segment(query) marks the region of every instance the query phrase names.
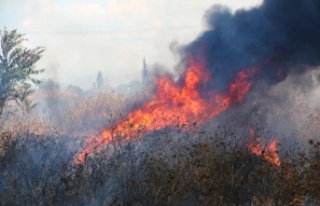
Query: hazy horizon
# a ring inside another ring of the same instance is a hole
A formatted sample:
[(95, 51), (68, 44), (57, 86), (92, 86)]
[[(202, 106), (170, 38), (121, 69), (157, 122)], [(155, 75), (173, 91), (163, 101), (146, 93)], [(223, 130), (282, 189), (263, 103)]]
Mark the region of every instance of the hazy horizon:
[(46, 68), (41, 78), (52, 79), (58, 82), (64, 87), (70, 85), (77, 85), (85, 89), (91, 88), (96, 79), (97, 71), (102, 71), (104, 78), (108, 78), (108, 83), (113, 87), (134, 80), (140, 80), (141, 76), (143, 57), (149, 66), (159, 64), (172, 71), (175, 64), (179, 61), (178, 57), (170, 48), (171, 44), (182, 45), (187, 44), (197, 37), (207, 27), (203, 17), (206, 11), (215, 4), (225, 5), (234, 11), (240, 8), (249, 8), (261, 4), (261, 0), (240, 1), (205, 0), (200, 2), (195, 0), (179, 1), (181, 0), (167, 1), (125, 0), (121, 1), (85, 0), (77, 1), (27, 0), (22, 2), (15, 0), (0, 0), (0, 17), (2, 21), (0, 29), (6, 28), (9, 30), (16, 29), (21, 33), (25, 33), (28, 40), (27, 47), (45, 46), (46, 50), (36, 68)]

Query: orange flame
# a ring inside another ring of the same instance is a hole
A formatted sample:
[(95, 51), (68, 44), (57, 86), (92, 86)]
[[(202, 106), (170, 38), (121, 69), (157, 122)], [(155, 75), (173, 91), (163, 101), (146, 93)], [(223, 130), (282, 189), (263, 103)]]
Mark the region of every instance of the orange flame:
[[(280, 160), (277, 147), (279, 143), (277, 139), (273, 139), (269, 144), (269, 145), (264, 148), (261, 143), (261, 138), (258, 138), (254, 140), (249, 141), (248, 148), (251, 152), (252, 153), (258, 156), (262, 156), (269, 162), (277, 166), (280, 166), (281, 163)], [(252, 139), (255, 133), (253, 129), (249, 127), (249, 131)]]
[(242, 71), (238, 73), (229, 88), (225, 93), (209, 93), (210, 97), (206, 99), (201, 95), (199, 87), (202, 82), (208, 81), (209, 72), (204, 70), (204, 66), (192, 63), (192, 65), (187, 69), (182, 83), (173, 81), (171, 77), (167, 76), (161, 77), (156, 80), (156, 91), (153, 97), (150, 101), (145, 103), (139, 108), (129, 113), (127, 120), (118, 122), (114, 127), (105, 129), (97, 138), (93, 136), (87, 140), (89, 146), (77, 156), (75, 163), (79, 164), (83, 164), (87, 155), (99, 150), (113, 141), (113, 137), (121, 137), (121, 141), (130, 141), (133, 137), (137, 139), (150, 132), (166, 128), (193, 122), (199, 124), (203, 123), (208, 120), (215, 117), (233, 105), (242, 102), (252, 85), (252, 77), (258, 70), (256, 67), (247, 71)]

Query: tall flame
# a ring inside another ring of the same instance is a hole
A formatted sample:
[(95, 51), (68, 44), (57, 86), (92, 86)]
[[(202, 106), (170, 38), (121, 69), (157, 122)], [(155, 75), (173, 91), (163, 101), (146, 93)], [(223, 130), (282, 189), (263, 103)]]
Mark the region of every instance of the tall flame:
[(258, 70), (256, 67), (245, 71), (240, 71), (236, 76), (226, 92), (222, 93), (212, 92), (208, 94), (209, 98), (204, 98), (200, 92), (199, 88), (201, 83), (208, 81), (209, 72), (205, 70), (203, 65), (194, 63), (194, 61), (191, 61), (191, 66), (187, 68), (182, 82), (175, 82), (171, 77), (167, 76), (157, 78), (156, 83), (156, 90), (152, 99), (130, 113), (127, 120), (119, 122), (112, 127), (106, 129), (97, 137), (93, 136), (87, 139), (88, 146), (76, 158), (75, 163), (79, 164), (83, 164), (87, 155), (99, 150), (112, 142), (114, 137), (121, 137), (121, 141), (128, 141), (133, 138), (138, 139), (150, 132), (163, 129), (167, 127), (172, 127), (186, 123), (193, 123), (201, 124), (210, 119), (215, 117), (227, 109), (231, 106), (242, 102), (252, 85), (252, 77)]

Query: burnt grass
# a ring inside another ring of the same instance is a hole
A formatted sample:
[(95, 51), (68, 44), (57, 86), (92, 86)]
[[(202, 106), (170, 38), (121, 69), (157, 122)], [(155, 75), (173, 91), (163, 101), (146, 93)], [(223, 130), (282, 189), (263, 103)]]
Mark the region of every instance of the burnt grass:
[(244, 135), (236, 135), (220, 127), (210, 132), (202, 131), (182, 132), (178, 130), (156, 132), (138, 140), (133, 138), (130, 142), (115, 141), (104, 149), (88, 156), (84, 165), (73, 164), (73, 160), (81, 149), (85, 147), (84, 137), (71, 137), (52, 134), (39, 136), (27, 133), (17, 136), (12, 133), (1, 133), (0, 174), (0, 205), (320, 205), (320, 143), (310, 140), (307, 148), (301, 149), (297, 143), (294, 147), (286, 148), (279, 146), (279, 153), (281, 160), (281, 167), (271, 164), (262, 157), (251, 154), (246, 145), (248, 140)]

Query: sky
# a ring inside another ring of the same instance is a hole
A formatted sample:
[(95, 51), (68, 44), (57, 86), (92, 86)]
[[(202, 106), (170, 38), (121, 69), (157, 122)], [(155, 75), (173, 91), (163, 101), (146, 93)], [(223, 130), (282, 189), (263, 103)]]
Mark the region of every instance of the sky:
[(172, 71), (179, 60), (178, 56), (172, 49), (172, 45), (184, 45), (190, 42), (206, 29), (204, 13), (216, 4), (226, 5), (233, 11), (240, 9), (248, 9), (260, 5), (263, 0), (0, 0), (0, 29), (6, 28), (9, 30), (16, 29), (21, 33), (25, 33), (28, 40), (26, 46), (33, 48), (37, 46), (42, 46), (46, 48), (43, 58), (37, 63), (37, 68), (46, 68), (41, 78), (52, 79), (59, 82), (62, 86), (77, 85), (85, 89), (91, 88), (96, 80), (97, 74), (100, 70), (112, 87), (135, 80), (141, 80), (142, 63), (144, 57), (150, 69), (154, 65), (160, 65)]

